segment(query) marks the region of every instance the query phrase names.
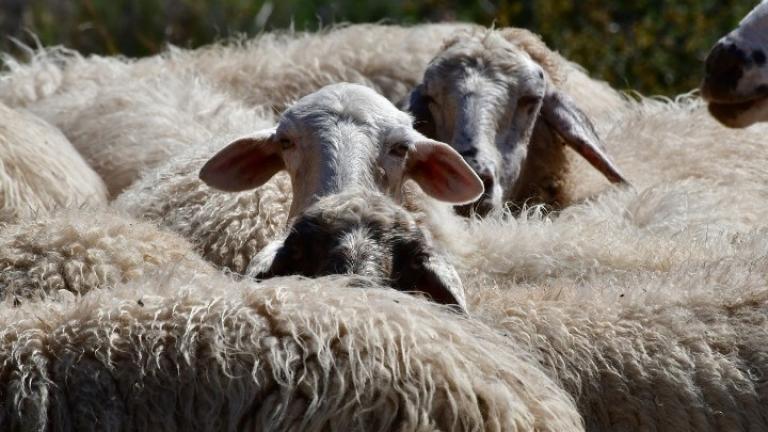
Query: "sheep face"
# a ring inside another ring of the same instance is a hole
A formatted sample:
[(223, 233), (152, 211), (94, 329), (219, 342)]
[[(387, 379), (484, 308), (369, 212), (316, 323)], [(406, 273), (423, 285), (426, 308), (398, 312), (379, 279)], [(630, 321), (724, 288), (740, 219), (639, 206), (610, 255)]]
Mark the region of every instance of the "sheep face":
[(441, 53), (431, 61), (424, 75), (423, 82), (412, 92), (409, 107), (416, 119), (416, 128), (426, 135), (448, 143), (462, 155), (483, 181), (486, 191), (479, 200), (471, 206), (459, 207), (460, 213), (466, 214), (472, 209), (481, 214), (513, 200), (516, 194), (531, 140), (536, 140), (540, 131), (537, 122), (554, 131), (612, 181), (624, 181), (605, 153), (590, 121), (570, 99), (555, 89), (545, 71), (523, 50), (495, 32), (462, 35), (448, 42)]
[(710, 113), (724, 125), (736, 128), (746, 127), (757, 122), (768, 120), (768, 1), (763, 1), (742, 20), (739, 27), (718, 41), (712, 49), (705, 62), (705, 77), (701, 87), (702, 95), (709, 103)]
[(325, 197), (310, 207), (295, 219), (288, 236), (283, 240), (279, 240), (263, 250), (253, 261), (247, 272), (259, 278), (293, 275), (313, 277), (335, 274), (359, 275), (381, 284), (385, 284), (403, 291), (417, 291), (425, 294), (435, 302), (457, 306), (462, 310), (466, 309), (465, 298), (461, 282), (454, 268), (441, 254), (437, 253), (427, 233), (419, 227), (411, 215), (388, 198), (376, 193), (360, 191)]
[(412, 119), (370, 88), (352, 84), (334, 84), (301, 99), (284, 113), (277, 127), (239, 139), (227, 146), (206, 163), (200, 173), (200, 178), (210, 186), (227, 191), (240, 191), (260, 186), (280, 170), (286, 169), (291, 177), (294, 196), (290, 212), (292, 218), (318, 199), (352, 188), (380, 191), (399, 200), (403, 181), (412, 178), (428, 194), (440, 200), (453, 203), (473, 202), (483, 191), (482, 184), (472, 170), (450, 146), (427, 138), (412, 128)]

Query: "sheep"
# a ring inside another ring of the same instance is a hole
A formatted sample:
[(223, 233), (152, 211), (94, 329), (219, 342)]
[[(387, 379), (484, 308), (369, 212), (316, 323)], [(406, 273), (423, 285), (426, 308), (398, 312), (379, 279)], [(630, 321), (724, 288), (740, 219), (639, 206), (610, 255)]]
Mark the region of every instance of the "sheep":
[(763, 36), (768, 25), (768, 2), (762, 0), (740, 23), (738, 27), (718, 41), (707, 56), (705, 63), (705, 76), (701, 85), (701, 95), (709, 104), (709, 112), (724, 125), (733, 128), (743, 128), (768, 119), (768, 67), (766, 53), (768, 49)]
[(0, 424), (4, 430), (123, 430), (338, 430), (363, 431), (416, 430), (578, 431), (584, 428), (571, 398), (546, 376), (527, 352), (504, 346), (504, 339), (480, 323), (460, 319), (435, 305), (392, 290), (346, 288), (352, 281), (338, 277), (313, 280), (290, 278), (273, 279), (257, 284), (248, 280), (237, 282), (221, 274), (176, 273), (169, 276), (151, 276), (122, 284), (109, 291), (94, 291), (79, 299), (26, 305), (13, 309), (1, 305), (0, 361), (3, 365)]
[(45, 214), (57, 208), (82, 206), (89, 207), (106, 207), (106, 189), (103, 181), (85, 162), (61, 132), (36, 116), (22, 110), (14, 110), (0, 103), (0, 207), (3, 211), (3, 219), (12, 219), (21, 218), (37, 214)]
[(568, 159), (562, 144), (568, 144), (612, 182), (626, 184), (626, 180), (607, 154), (591, 122), (573, 100), (557, 88), (562, 70), (559, 59), (532, 33), (512, 29), (504, 31), (485, 31), (463, 32), (448, 40), (440, 53), (430, 63), (421, 82), (410, 95), (409, 109), (415, 116), (418, 129), (428, 136), (450, 144), (459, 151), (482, 179), (486, 192), (476, 204), (458, 208), (465, 215), (473, 211), (481, 215), (505, 206), (518, 206), (530, 200), (562, 208), (571, 202), (568, 187)]
[(412, 214), (379, 193), (363, 190), (353, 190), (325, 197), (308, 208), (293, 221), (288, 235), (265, 248), (253, 259), (245, 273), (260, 278), (298, 274), (311, 277), (333, 274), (355, 274), (402, 291), (415, 291), (424, 293), (438, 303), (456, 305), (460, 311), (466, 312), (465, 298), (461, 281), (445, 253), (435, 247), (430, 235)]
[[(411, 128), (412, 119), (379, 94), (364, 86), (342, 83), (328, 86), (301, 99), (284, 113), (277, 127), (261, 130), (233, 141), (212, 156), (207, 146), (193, 146), (191, 150), (147, 175), (119, 197), (113, 206), (135, 216), (156, 221), (189, 239), (206, 259), (240, 273), (244, 271), (257, 252), (282, 231), (286, 222), (300, 214), (317, 199), (353, 188), (380, 191), (400, 202), (403, 196), (403, 181), (413, 180), (430, 196), (442, 201), (457, 203), (473, 201), (482, 191), (482, 183), (457, 153), (445, 144), (427, 139)], [(270, 178), (284, 170), (289, 174)]]
[(194, 269), (201, 274), (213, 268), (192, 252), (192, 245), (176, 236), (159, 230), (155, 227), (105, 210), (66, 209), (47, 216), (6, 225), (0, 232), (0, 298), (18, 303), (21, 299), (40, 299), (64, 290), (81, 295), (98, 288), (106, 288), (163, 268)]

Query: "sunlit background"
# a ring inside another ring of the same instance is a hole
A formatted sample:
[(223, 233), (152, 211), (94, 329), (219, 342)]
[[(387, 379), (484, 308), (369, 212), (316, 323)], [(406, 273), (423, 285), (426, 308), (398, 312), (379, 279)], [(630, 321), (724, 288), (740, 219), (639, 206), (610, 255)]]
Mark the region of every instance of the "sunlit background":
[(756, 0), (620, 0), (608, 1), (586, 0), (482, 0), (474, 2), (451, 0), (232, 0), (0, 0), (0, 50), (20, 55), (15, 40), (25, 44), (64, 45), (88, 53), (141, 56), (159, 52), (168, 43), (185, 47), (193, 47), (241, 34), (252, 35), (275, 29), (314, 30), (341, 22), (385, 22), (407, 24), (442, 21), (470, 21), (486, 25), (525, 27), (541, 34), (550, 46), (586, 67), (593, 75), (608, 81), (617, 88), (638, 90), (642, 93), (672, 95), (697, 87), (704, 57), (715, 40), (734, 26), (756, 4)]

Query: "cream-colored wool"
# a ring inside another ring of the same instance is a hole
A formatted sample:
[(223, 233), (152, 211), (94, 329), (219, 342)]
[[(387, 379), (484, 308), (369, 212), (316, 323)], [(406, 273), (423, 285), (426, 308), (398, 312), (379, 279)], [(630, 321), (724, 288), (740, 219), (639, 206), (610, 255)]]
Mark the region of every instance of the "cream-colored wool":
[(299, 430), (388, 431), (392, 430), (583, 431), (572, 400), (546, 376), (527, 352), (504, 346), (504, 339), (485, 327), (406, 294), (387, 289), (343, 288), (350, 282), (335, 277), (316, 280), (276, 279), (259, 284), (234, 282), (223, 276), (176, 273), (146, 278), (105, 291), (95, 291), (83, 297), (21, 306), (15, 309), (0, 304), (0, 360), (4, 366), (3, 414), (0, 419), (3, 429), (60, 430)]
[(213, 269), (193, 252), (190, 244), (174, 235), (159, 230), (154, 226), (103, 210), (76, 209), (59, 211), (53, 215), (8, 225), (0, 229), (0, 296), (7, 301), (23, 298), (43, 298), (60, 290), (83, 294), (98, 288), (108, 288), (120, 282), (128, 281), (161, 268), (193, 269), (202, 274)]
[[(730, 130), (720, 125), (707, 113), (705, 105), (697, 97), (681, 96), (677, 100), (669, 101), (644, 98), (619, 111), (613, 122), (597, 122), (597, 126), (607, 149), (627, 178), (637, 190), (678, 180), (693, 179), (708, 180), (742, 190), (764, 190), (763, 184), (768, 180), (768, 171), (763, 163), (768, 159), (764, 137), (768, 128), (764, 125), (758, 125), (746, 130)], [(589, 165), (575, 156), (571, 162), (580, 176), (579, 183), (571, 182), (573, 196), (583, 198), (610, 188), (597, 172), (581, 168)], [(736, 206), (745, 202), (736, 195), (732, 201)]]
[(35, 112), (58, 125), (89, 164), (105, 179), (111, 196), (115, 196), (137, 180), (142, 172), (155, 168), (186, 148), (211, 139), (215, 136), (259, 129), (271, 121), (272, 113), (263, 109), (248, 109), (210, 86), (204, 79), (191, 74), (174, 74), (167, 70), (159, 76), (153, 75), (122, 80), (96, 86), (89, 97), (75, 95), (75, 90), (48, 97), (30, 106)]
[(106, 205), (106, 190), (103, 181), (85, 162), (61, 132), (41, 119), (23, 110), (13, 110), (0, 103), (0, 206), (5, 216), (13, 214), (19, 217), (46, 213), (56, 208), (84, 206), (89, 207), (97, 207)]
[(171, 50), (170, 57), (174, 63), (200, 72), (224, 91), (251, 104), (268, 104), (281, 111), (297, 99), (331, 83), (348, 82), (367, 85), (394, 102), (402, 100), (419, 81), (428, 61), (438, 51), (444, 39), (456, 30), (477, 27), (471, 24), (446, 23), (420, 25), (409, 27), (369, 24), (338, 26), (315, 33), (288, 32), (266, 33), (249, 40), (225, 44), (216, 44), (196, 50)]
[(131, 82), (101, 87), (93, 102), (73, 111), (67, 96), (47, 100), (43, 105), (48, 117), (54, 118), (83, 156), (105, 180), (113, 197), (137, 180), (142, 172), (159, 166), (188, 147), (236, 130), (251, 130), (260, 128), (266, 118), (268, 122), (272, 113), (245, 108), (213, 89), (201, 79), (193, 76), (148, 77)]
[[(768, 290), (765, 284), (768, 260), (764, 254), (760, 259), (735, 259), (707, 265), (699, 263), (678, 267), (667, 275), (638, 272), (620, 282), (587, 282), (591, 289), (610, 291), (611, 295), (564, 295), (559, 300), (536, 300), (537, 294), (508, 285), (503, 290), (478, 292), (474, 314), (504, 332), (516, 348), (527, 347), (576, 400), (589, 431), (639, 430), (676, 431), (732, 431), (763, 430), (768, 428), (765, 406), (768, 401), (765, 380), (768, 373)], [(568, 279), (559, 287), (564, 291), (572, 291), (573, 281)], [(622, 292), (635, 299), (621, 300)]]

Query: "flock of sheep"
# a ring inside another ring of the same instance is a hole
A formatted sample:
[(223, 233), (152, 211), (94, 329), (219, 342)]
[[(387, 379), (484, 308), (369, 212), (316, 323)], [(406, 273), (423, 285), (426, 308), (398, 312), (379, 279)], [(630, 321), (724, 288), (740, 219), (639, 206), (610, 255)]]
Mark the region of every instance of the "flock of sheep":
[(624, 96), (544, 45), (536, 35), (521, 29), (485, 29), (467, 24), (343, 26), (317, 33), (268, 33), (253, 39), (190, 50), (172, 49), (150, 58), (83, 57), (62, 47), (31, 51), (27, 63), (6, 58), (0, 89), (0, 430), (268, 430), (709, 431), (768, 430), (768, 151), (765, 125), (729, 130), (715, 120), (740, 128), (767, 119), (768, 71), (760, 35), (768, 20), (765, 1), (712, 50), (701, 95), (683, 95), (674, 100)]

